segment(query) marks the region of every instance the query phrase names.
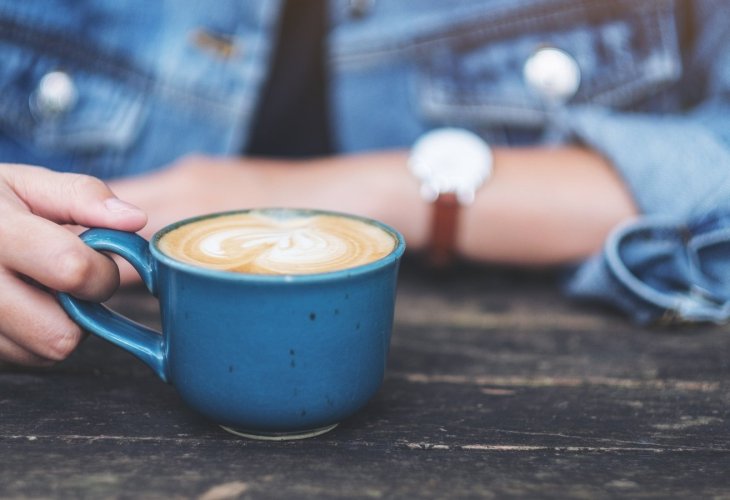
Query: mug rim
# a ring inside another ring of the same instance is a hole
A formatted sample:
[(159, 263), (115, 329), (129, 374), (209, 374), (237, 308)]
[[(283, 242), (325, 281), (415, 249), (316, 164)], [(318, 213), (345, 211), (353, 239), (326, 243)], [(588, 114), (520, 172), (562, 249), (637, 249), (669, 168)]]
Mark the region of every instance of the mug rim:
[[(259, 207), (210, 213), (186, 218), (170, 224), (157, 231), (149, 241), (150, 250), (155, 260), (175, 269), (189, 273), (221, 280), (253, 282), (284, 283), (329, 281), (361, 275), (384, 267), (399, 259), (405, 251), (406, 243), (402, 234), (391, 226), (371, 218), (338, 211), (304, 208), (272, 207)], [(290, 212), (299, 214), (326, 215), (342, 217), (358, 220), (382, 229), (393, 237), (396, 243), (392, 251), (377, 260), (360, 265), (331, 271), (303, 274), (263, 274), (243, 273), (213, 269), (194, 265), (174, 258), (163, 252), (158, 246), (159, 242), (164, 235), (184, 225), (203, 220), (232, 215), (257, 212)]]

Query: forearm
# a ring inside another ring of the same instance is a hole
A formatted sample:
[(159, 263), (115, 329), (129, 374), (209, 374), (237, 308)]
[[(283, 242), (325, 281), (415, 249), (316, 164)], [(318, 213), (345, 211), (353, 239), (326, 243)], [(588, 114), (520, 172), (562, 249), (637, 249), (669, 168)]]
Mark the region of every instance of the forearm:
[[(636, 213), (636, 208), (625, 186), (610, 165), (598, 154), (575, 146), (551, 149), (495, 149), (494, 175), (479, 191), (473, 205), (464, 208), (460, 215), (457, 251), (464, 257), (475, 260), (526, 265), (541, 265), (563, 263), (586, 257), (598, 251), (611, 227)], [(411, 249), (420, 250), (427, 244), (431, 209), (420, 197), (418, 183), (406, 168), (407, 154), (403, 152), (390, 152), (329, 159), (312, 166), (311, 178), (318, 179), (324, 192), (317, 189), (311, 191), (312, 199), (302, 200), (321, 207), (350, 211), (378, 218), (392, 225), (404, 233)]]
[[(391, 151), (299, 161), (264, 160), (253, 158), (187, 157), (163, 172), (112, 183), (117, 195), (145, 209), (151, 221), (142, 233), (147, 237), (165, 225), (186, 217), (203, 213), (259, 206), (308, 207), (350, 212), (379, 219), (399, 229), (404, 235), (411, 250), (423, 250), (428, 242), (432, 209), (421, 197), (419, 183), (407, 169), (407, 151)], [(533, 149), (495, 149), (494, 175), (478, 192), (474, 204), (463, 209), (460, 214), (457, 250), (460, 255), (474, 260), (504, 263), (541, 265), (572, 261), (592, 254), (599, 248), (609, 230), (617, 223), (635, 212), (634, 205), (623, 184), (610, 166), (598, 155), (579, 148)]]
[(563, 263), (584, 258), (596, 252), (602, 245), (608, 232), (618, 223), (636, 213), (636, 207), (626, 187), (611, 166), (600, 156), (592, 151), (575, 147), (558, 148), (500, 149), (495, 151), (495, 167), (492, 179), (481, 190), (474, 205), (462, 213), (459, 247), (464, 256), (474, 259), (508, 263), (537, 265)]

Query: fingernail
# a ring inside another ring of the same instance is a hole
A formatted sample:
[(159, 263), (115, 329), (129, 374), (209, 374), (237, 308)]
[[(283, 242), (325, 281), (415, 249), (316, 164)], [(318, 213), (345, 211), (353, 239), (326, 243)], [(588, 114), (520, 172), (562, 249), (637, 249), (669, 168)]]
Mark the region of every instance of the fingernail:
[(117, 198), (110, 198), (103, 201), (106, 207), (110, 212), (119, 213), (142, 213), (141, 209), (131, 204)]

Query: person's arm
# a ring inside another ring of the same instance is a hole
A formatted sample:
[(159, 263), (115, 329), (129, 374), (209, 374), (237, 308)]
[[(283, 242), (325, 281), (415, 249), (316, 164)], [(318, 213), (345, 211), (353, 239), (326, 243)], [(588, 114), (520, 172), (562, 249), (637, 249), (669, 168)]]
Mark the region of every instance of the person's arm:
[(463, 212), (460, 248), (464, 255), (474, 259), (505, 263), (534, 265), (559, 264), (583, 259), (599, 251), (609, 231), (620, 222), (636, 214), (637, 209), (625, 185), (609, 163), (601, 156), (587, 149), (576, 147), (555, 148), (495, 149), (495, 166), (493, 178), (481, 191), (473, 207)]
[[(201, 213), (259, 206), (280, 206), (330, 209), (374, 217), (394, 226), (404, 234), (411, 250), (423, 250), (429, 237), (431, 208), (420, 196), (418, 183), (408, 170), (406, 151), (392, 151), (301, 161), (276, 161), (253, 159), (190, 157), (162, 172), (112, 183), (115, 192), (146, 210), (151, 219), (143, 234), (149, 236), (159, 228), (178, 219)], [(475, 260), (515, 264), (542, 265), (568, 262), (586, 257), (599, 249), (608, 231), (617, 223), (635, 213), (636, 209), (621, 180), (601, 156), (576, 146), (551, 149), (495, 149), (494, 177), (478, 192), (474, 205), (462, 209), (457, 251), (464, 257)]]
[[(557, 148), (495, 149), (494, 175), (478, 192), (474, 204), (463, 208), (460, 215), (457, 252), (472, 260), (523, 265), (544, 265), (564, 263), (582, 259), (598, 251), (610, 229), (619, 222), (635, 214), (636, 208), (620, 178), (601, 156), (583, 148), (564, 147)], [(273, 200), (274, 204), (301, 200), (309, 206), (346, 210), (379, 218), (403, 232), (412, 250), (422, 250), (426, 244), (430, 227), (431, 208), (420, 197), (418, 183), (406, 168), (407, 152), (368, 154), (322, 160), (295, 172), (282, 167), (278, 182), (285, 186), (289, 175), (310, 177), (298, 179), (282, 198)], [(308, 186), (308, 192), (300, 192), (299, 186)]]
[[(104, 301), (118, 285), (117, 270), (108, 258), (86, 247), (63, 223), (139, 231), (148, 219), (142, 211), (120, 200), (102, 181), (82, 175), (54, 173), (34, 166), (0, 165), (0, 360), (40, 366), (65, 358), (82, 339), (82, 331), (65, 314), (46, 288), (67, 292), (86, 300)], [(418, 184), (406, 167), (406, 152), (384, 152), (296, 162), (190, 157), (164, 171), (114, 183), (115, 193), (149, 211), (149, 223), (142, 232), (147, 236), (166, 224), (196, 214), (247, 207), (278, 206), (319, 208), (356, 213), (380, 219), (403, 231), (411, 250), (422, 250), (427, 245), (431, 207), (420, 198)], [(581, 258), (595, 251), (611, 226), (633, 212), (633, 206), (619, 179), (599, 156), (577, 149), (495, 151), (495, 177), (478, 193), (476, 202), (462, 212), (459, 252), (470, 259), (523, 264), (549, 264)], [(137, 275), (123, 267), (125, 282)]]

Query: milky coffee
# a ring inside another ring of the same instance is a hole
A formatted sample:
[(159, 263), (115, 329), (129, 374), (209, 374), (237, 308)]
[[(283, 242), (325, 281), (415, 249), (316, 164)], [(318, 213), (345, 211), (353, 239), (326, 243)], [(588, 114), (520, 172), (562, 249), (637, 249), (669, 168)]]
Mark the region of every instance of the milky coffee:
[(163, 235), (158, 244), (160, 250), (173, 258), (193, 265), (212, 269), (252, 274), (310, 274), (334, 271), (354, 267), (378, 260), (392, 252), (396, 245), (396, 240), (390, 233), (373, 224), (357, 219), (339, 215), (302, 212), (285, 210), (275, 211), (247, 212), (211, 217), (185, 224)]

